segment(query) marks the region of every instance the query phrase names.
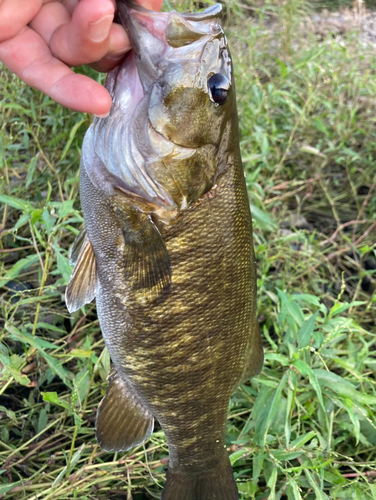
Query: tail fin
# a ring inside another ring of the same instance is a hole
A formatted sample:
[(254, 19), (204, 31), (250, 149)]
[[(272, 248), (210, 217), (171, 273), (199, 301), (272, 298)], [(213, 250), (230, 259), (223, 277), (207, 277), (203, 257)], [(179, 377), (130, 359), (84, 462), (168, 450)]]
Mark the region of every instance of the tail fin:
[(162, 500), (239, 500), (238, 492), (229, 460), (226, 456), (226, 462), (223, 461), (214, 469), (203, 471), (199, 473), (179, 472), (169, 469), (167, 473), (167, 479), (162, 496)]

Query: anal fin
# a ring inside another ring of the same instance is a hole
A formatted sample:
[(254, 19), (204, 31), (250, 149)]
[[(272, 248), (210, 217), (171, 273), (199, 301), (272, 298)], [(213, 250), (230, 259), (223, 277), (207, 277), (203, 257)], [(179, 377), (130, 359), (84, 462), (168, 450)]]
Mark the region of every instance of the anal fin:
[(125, 451), (143, 443), (149, 437), (153, 431), (154, 425), (154, 419), (150, 412), (144, 408), (132, 391), (128, 384), (114, 371), (109, 378), (109, 383), (105, 396), (102, 400), (98, 408), (96, 423), (96, 435), (99, 446), (106, 451)]
[(248, 348), (246, 357), (244, 370), (242, 376), (240, 383), (244, 383), (251, 378), (257, 375), (261, 372), (263, 366), (264, 356), (263, 349), (261, 341), (260, 330), (258, 322), (254, 320), (252, 327), (253, 334), (252, 339)]
[(97, 274), (94, 250), (84, 228), (79, 234), (73, 246), (71, 254), (71, 263), (75, 263), (75, 267), (66, 289), (65, 296), (67, 309), (71, 313), (78, 310), (84, 305), (91, 302), (95, 297), (97, 289)]

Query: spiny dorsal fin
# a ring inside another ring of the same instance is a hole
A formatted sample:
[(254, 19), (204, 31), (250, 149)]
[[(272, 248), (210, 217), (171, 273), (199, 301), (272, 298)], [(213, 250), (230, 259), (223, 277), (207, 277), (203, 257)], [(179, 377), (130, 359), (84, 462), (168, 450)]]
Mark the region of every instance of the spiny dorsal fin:
[(71, 263), (76, 263), (70, 280), (66, 288), (65, 297), (67, 309), (71, 313), (76, 311), (86, 304), (91, 302), (95, 298), (97, 287), (97, 276), (95, 256), (91, 243), (86, 233), (86, 230), (82, 230), (78, 236), (73, 246), (70, 259)]
[(143, 407), (129, 385), (114, 371), (110, 375), (105, 397), (102, 400), (98, 408), (96, 423), (96, 436), (100, 447), (107, 451), (126, 451), (142, 443), (150, 436), (153, 431), (154, 425), (154, 419), (148, 410)]

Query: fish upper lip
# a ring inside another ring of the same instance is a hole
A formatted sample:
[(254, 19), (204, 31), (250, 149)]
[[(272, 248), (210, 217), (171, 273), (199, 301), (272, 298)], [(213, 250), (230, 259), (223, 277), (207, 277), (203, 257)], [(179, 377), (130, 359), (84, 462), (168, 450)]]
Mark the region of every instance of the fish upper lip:
[(136, 64), (142, 86), (145, 93), (157, 79), (161, 71), (158, 67), (158, 62), (162, 58), (166, 43), (164, 35), (168, 14), (154, 12), (138, 6), (137, 7), (132, 3), (131, 7), (124, 4), (119, 4), (119, 15), (122, 23), (126, 30), (130, 40), (132, 48), (136, 56)]
[(145, 93), (150, 89), (152, 85), (164, 71), (164, 66), (163, 62), (171, 59), (167, 49), (179, 47), (183, 49), (189, 46), (184, 44), (184, 38), (180, 45), (174, 43), (174, 35), (179, 37), (178, 30), (174, 30), (176, 21), (182, 26), (187, 28), (187, 32), (192, 35), (192, 42), (224, 34), (218, 20), (221, 16), (222, 10), (221, 4), (216, 4), (199, 13), (187, 14), (181, 14), (174, 11), (165, 13), (150, 11), (131, 0), (125, 3), (118, 3), (118, 11), (120, 19), (128, 34), (132, 48), (136, 56), (136, 63), (141, 83)]

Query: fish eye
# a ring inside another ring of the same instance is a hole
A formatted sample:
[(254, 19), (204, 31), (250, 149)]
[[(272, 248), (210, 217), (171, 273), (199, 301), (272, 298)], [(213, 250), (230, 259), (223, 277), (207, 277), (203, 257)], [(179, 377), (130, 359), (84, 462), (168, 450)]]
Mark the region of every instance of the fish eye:
[(226, 76), (220, 73), (218, 73), (211, 76), (208, 81), (209, 94), (212, 101), (218, 105), (223, 105), (226, 101), (229, 93), (230, 83)]

